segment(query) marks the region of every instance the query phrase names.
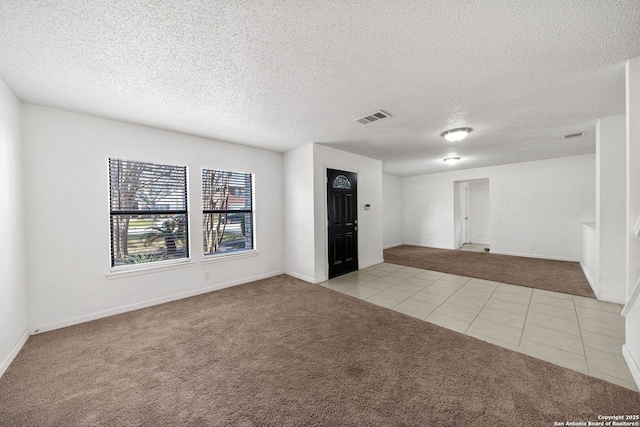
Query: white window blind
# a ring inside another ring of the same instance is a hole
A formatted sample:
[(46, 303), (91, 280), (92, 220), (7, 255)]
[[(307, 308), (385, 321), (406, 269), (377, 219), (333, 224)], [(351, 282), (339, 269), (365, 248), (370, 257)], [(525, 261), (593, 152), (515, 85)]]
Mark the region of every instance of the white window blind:
[(188, 237), (187, 184), (186, 167), (109, 158), (110, 197), (111, 247), (111, 267), (185, 258), (189, 257)]
[(202, 169), (203, 191), (203, 217), (204, 251), (205, 255), (252, 250), (254, 248), (253, 211), (253, 174), (237, 172), (218, 170)]

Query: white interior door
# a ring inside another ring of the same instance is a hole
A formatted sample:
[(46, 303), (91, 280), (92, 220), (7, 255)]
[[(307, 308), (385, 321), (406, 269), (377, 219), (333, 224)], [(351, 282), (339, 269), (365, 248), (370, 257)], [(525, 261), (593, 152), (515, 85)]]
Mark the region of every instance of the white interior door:
[(462, 244), (470, 243), (470, 233), (469, 210), (469, 206), (470, 190), (468, 181), (460, 184), (460, 217), (462, 228)]

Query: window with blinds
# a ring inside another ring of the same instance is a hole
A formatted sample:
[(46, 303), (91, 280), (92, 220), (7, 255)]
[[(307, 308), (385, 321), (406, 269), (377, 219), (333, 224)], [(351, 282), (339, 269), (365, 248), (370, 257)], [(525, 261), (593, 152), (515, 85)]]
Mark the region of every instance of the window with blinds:
[(186, 167), (116, 159), (109, 158), (111, 244), (111, 267), (179, 259), (189, 258), (187, 200), (187, 182)]
[(204, 254), (209, 255), (223, 253), (246, 251), (254, 249), (253, 210), (253, 175), (248, 173), (203, 169), (202, 174)]

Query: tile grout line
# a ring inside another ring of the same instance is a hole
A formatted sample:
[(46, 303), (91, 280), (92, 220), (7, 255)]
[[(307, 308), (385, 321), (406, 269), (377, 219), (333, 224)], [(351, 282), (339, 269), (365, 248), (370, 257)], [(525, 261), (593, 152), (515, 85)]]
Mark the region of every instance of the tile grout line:
[[(614, 337), (614, 336), (603, 334), (598, 332), (594, 332), (589, 330), (585, 330), (586, 332), (604, 337), (609, 338), (625, 341), (625, 338)], [(582, 329), (579, 324), (579, 327), (582, 332)], [(591, 348), (593, 347), (589, 347), (587, 348)]]
[[(480, 313), (486, 306), (486, 305), (496, 291), (499, 289), (501, 282), (494, 282), (499, 284), (496, 286), (489, 296), (489, 297), (485, 303), (474, 318), (469, 324), (467, 328), (464, 333), (465, 335), (473, 337), (472, 335), (467, 334), (469, 329), (478, 317)], [(511, 326), (499, 322), (495, 322), (491, 320), (487, 319), (482, 319), (500, 325), (507, 326), (511, 327)], [(505, 342), (500, 340), (495, 340), (491, 342), (496, 345), (500, 345), (499, 344), (495, 344), (495, 341), (503, 342), (505, 344), (509, 344)], [(482, 334), (476, 333), (476, 335), (484, 337), (486, 336)], [(499, 346), (510, 349), (504, 345)], [(485, 337), (488, 339), (493, 339), (490, 337)], [(508, 314), (509, 312), (504, 311)], [(504, 310), (496, 309), (502, 311)], [(515, 329), (519, 328), (514, 327)], [(505, 301), (508, 302), (510, 301)], [(512, 314), (514, 313), (509, 313)]]
[[(443, 301), (439, 304), (432, 304), (437, 306), (436, 307), (436, 308), (427, 315), (422, 318), (422, 320), (435, 325), (439, 326), (441, 326), (427, 320), (426, 319), (429, 315), (436, 311), (439, 307), (446, 303), (449, 299), (450, 298), (458, 292), (458, 290), (464, 286), (464, 284), (459, 288), (454, 292), (454, 293), (450, 295)], [(441, 277), (433, 281), (427, 286), (423, 288), (423, 290), (427, 289), (432, 285), (439, 280), (441, 280), (444, 276)], [(456, 320), (461, 320), (454, 317), (438, 313), (443, 316), (449, 317)], [(407, 299), (411, 299), (411, 296), (408, 298)], [(418, 293), (422, 291), (418, 291), (417, 293)], [(453, 329), (447, 328), (448, 329), (452, 330)], [(427, 271), (431, 271), (429, 270), (424, 270)], [(412, 296), (415, 295), (414, 293)], [(471, 280), (471, 278), (468, 279)]]
[[(430, 284), (422, 288), (422, 290), (415, 293), (411, 295), (401, 302), (403, 302), (409, 299), (411, 299), (412, 296), (417, 294), (417, 293), (421, 292), (429, 287), (434, 283), (441, 279), (437, 279), (433, 281), (429, 283)], [(431, 304), (436, 306), (436, 309), (429, 313), (430, 314), (447, 301), (446, 300), (439, 304), (437, 305), (435, 304)], [(428, 320), (424, 319), (429, 315), (423, 317), (425, 318), (422, 318), (421, 316), (421, 320), (426, 321)], [(393, 306), (394, 307), (395, 307), (401, 303), (399, 303)], [(420, 274), (419, 272), (416, 276)], [(429, 270), (424, 270), (427, 271), (431, 271)], [(404, 280), (403, 282), (400, 283), (404, 283)], [(415, 285), (418, 286), (420, 285)]]
[[(538, 341), (530, 337), (529, 340), (543, 346), (548, 347), (564, 352), (569, 353), (580, 356), (583, 356), (585, 360), (585, 364), (587, 365), (587, 373), (589, 369), (587, 362), (585, 349), (584, 344), (582, 340), (582, 336), (580, 335), (583, 353), (582, 354), (576, 353), (572, 351), (564, 349), (548, 343)], [(560, 331), (553, 330), (545, 327), (536, 325), (531, 325), (538, 328), (550, 330), (550, 331), (569, 335), (575, 336), (577, 335), (570, 334)], [(521, 341), (518, 348), (522, 342), (523, 337), (524, 333), (524, 326), (523, 328), (523, 332), (521, 337)], [(526, 320), (528, 316), (529, 311), (527, 311), (527, 315), (525, 319), (525, 326), (526, 324)], [(578, 326), (578, 330), (581, 332), (579, 325)], [(531, 298), (530, 304), (533, 302)], [(554, 306), (550, 306), (550, 307), (558, 308)]]
[(533, 289), (529, 297), (529, 301), (527, 307), (527, 311), (525, 315), (525, 318), (522, 329), (519, 342), (517, 348), (518, 348), (518, 352), (521, 352), (520, 348), (522, 344), (522, 342), (524, 335), (524, 330), (527, 324), (528, 316), (528, 315), (530, 311), (531, 304), (533, 300)]
[(586, 348), (584, 343), (583, 332), (582, 326), (580, 320), (580, 316), (578, 316), (578, 311), (575, 305), (575, 298), (572, 297), (572, 301), (576, 318), (578, 324), (578, 328), (580, 333), (580, 339), (582, 344), (582, 348), (584, 353), (585, 363), (587, 367), (587, 371), (590, 376), (594, 376), (592, 374), (592, 368), (590, 367), (589, 358), (587, 357), (587, 353)]
[(487, 300), (480, 309), (474, 318), (469, 324), (469, 325), (465, 330), (464, 334), (466, 335), (469, 329), (478, 317), (480, 313), (484, 308), (495, 292), (499, 287), (499, 284), (498, 284), (495, 289), (491, 292), (491, 294)]
[[(405, 283), (407, 279), (408, 280), (420, 274), (421, 273), (418, 273), (408, 278), (404, 279), (403, 278), (401, 282), (395, 284), (391, 284), (388, 288), (384, 290), (380, 290), (375, 294), (368, 298), (379, 295), (383, 292), (390, 289), (395, 286)], [(413, 294), (408, 297), (395, 304), (388, 308), (393, 310), (393, 308), (405, 301), (411, 298), (411, 296), (416, 295), (414, 294)], [(385, 272), (386, 274), (384, 276), (389, 276), (390, 274), (394, 272)], [(379, 276), (375, 279), (379, 281), (379, 277), (383, 277), (383, 276)], [(366, 301), (369, 299), (367, 298), (362, 300)], [(386, 297), (389, 299), (393, 300), (394, 299)], [(420, 292), (421, 291), (417, 291), (416, 293)], [(382, 271), (384, 270), (380, 270), (378, 271)], [(398, 271), (400, 270), (396, 270), (394, 271)], [(394, 276), (392, 277), (396, 277), (398, 276)], [(365, 285), (362, 286), (366, 286), (366, 283)]]

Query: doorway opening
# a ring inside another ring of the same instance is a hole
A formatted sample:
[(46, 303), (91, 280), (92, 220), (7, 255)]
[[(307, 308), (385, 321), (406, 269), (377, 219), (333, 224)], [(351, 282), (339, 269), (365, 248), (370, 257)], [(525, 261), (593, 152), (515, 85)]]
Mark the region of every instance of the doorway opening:
[(454, 247), (461, 250), (480, 252), (489, 252), (490, 248), (490, 183), (488, 178), (454, 182)]
[(358, 211), (357, 196), (357, 173), (331, 169), (327, 169), (327, 207), (328, 229), (328, 249), (329, 279), (358, 270), (358, 222), (357, 215)]

